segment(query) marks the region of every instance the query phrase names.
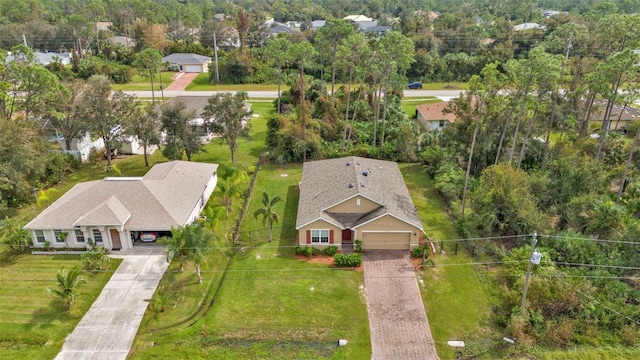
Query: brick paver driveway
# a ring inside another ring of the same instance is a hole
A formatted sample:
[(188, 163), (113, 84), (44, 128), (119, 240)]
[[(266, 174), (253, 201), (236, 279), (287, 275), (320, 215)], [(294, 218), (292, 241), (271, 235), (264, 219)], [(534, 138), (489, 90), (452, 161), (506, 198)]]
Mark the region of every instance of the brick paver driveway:
[(363, 253), (367, 307), (368, 311), (372, 346), (372, 359), (381, 360), (396, 359), (401, 360), (424, 359), (439, 359), (435, 347), (417, 282), (415, 271), (410, 261), (408, 251), (368, 250)]

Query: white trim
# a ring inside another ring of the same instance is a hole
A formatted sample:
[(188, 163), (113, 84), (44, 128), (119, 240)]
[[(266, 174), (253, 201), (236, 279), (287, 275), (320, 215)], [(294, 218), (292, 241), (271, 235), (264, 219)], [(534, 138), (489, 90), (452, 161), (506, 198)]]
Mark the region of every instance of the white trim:
[(411, 234), (412, 232), (413, 231), (401, 230), (391, 230), (387, 231), (377, 230), (364, 230), (363, 229), (362, 234), (369, 233), (406, 233)]
[(319, 218), (314, 218), (314, 219), (298, 227), (296, 227), (296, 230), (299, 230), (306, 226), (307, 226), (317, 221), (323, 221), (329, 224), (333, 225), (342, 230), (347, 229), (343, 227), (342, 224), (338, 224), (331, 221), (329, 221), (322, 217), (317, 217)]
[(379, 219), (384, 216), (390, 216), (407, 224), (415, 227), (421, 231), (424, 232), (423, 228), (405, 220), (392, 214), (388, 213), (384, 213), (377, 217), (371, 219), (363, 223), (353, 227), (350, 229), (356, 229), (367, 224)]
[[(309, 229), (311, 238), (309, 242), (311, 244), (320, 244), (318, 245), (327, 244), (331, 244), (331, 233), (332, 229)], [(314, 243), (313, 238), (313, 231), (317, 231), (321, 232), (318, 235), (319, 241)], [(322, 234), (323, 230), (327, 232), (327, 240), (326, 242), (322, 242)]]

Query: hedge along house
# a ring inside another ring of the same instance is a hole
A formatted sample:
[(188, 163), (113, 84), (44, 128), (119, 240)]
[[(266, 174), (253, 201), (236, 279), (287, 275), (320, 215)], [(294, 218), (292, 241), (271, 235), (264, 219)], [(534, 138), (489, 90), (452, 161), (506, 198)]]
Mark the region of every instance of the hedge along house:
[[(104, 179), (80, 183), (75, 186), (25, 226), (32, 234), (34, 247), (44, 247), (47, 242), (53, 248), (77, 248), (88, 247), (88, 238), (92, 239), (96, 245), (111, 250), (125, 250), (133, 247), (136, 234), (142, 231), (167, 232), (174, 227), (183, 226), (196, 221), (217, 184), (217, 164), (178, 161), (155, 164), (143, 177), (108, 177)], [(60, 233), (67, 233), (66, 239), (58, 239)]]
[(303, 164), (302, 180), (299, 185), (300, 192), (296, 228), (298, 232), (298, 245), (322, 248), (334, 245), (339, 248), (352, 246), (355, 240), (361, 240), (363, 249), (385, 249), (408, 250), (418, 246), (420, 236), (424, 231), (397, 164), (393, 162), (357, 157), (342, 158), (307, 162)]

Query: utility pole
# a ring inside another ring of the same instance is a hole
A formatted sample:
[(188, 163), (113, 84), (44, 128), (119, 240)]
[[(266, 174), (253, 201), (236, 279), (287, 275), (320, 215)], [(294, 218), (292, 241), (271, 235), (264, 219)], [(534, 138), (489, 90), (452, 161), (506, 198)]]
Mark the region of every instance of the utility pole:
[(529, 256), (525, 281), (523, 291), (520, 310), (520, 317), (524, 316), (524, 312), (529, 281), (531, 273), (531, 267), (533, 263), (537, 265), (540, 263), (541, 255), (537, 250), (536, 252), (535, 246), (537, 242), (537, 232), (534, 232), (532, 240), (530, 258)]
[(214, 29), (213, 35), (214, 39), (214, 51), (215, 65), (215, 69), (216, 83), (219, 83), (220, 81), (219, 76), (218, 57), (216, 33)]

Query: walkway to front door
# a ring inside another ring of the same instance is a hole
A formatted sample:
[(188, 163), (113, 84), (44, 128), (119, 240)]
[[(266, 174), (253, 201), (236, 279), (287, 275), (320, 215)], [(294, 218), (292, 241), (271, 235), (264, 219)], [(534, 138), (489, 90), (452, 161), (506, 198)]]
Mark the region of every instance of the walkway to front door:
[(408, 251), (368, 250), (363, 253), (365, 280), (366, 297), (370, 328), (372, 348), (372, 360), (400, 359), (405, 360), (421, 359), (439, 359), (437, 355), (416, 277), (415, 272), (410, 260)]

